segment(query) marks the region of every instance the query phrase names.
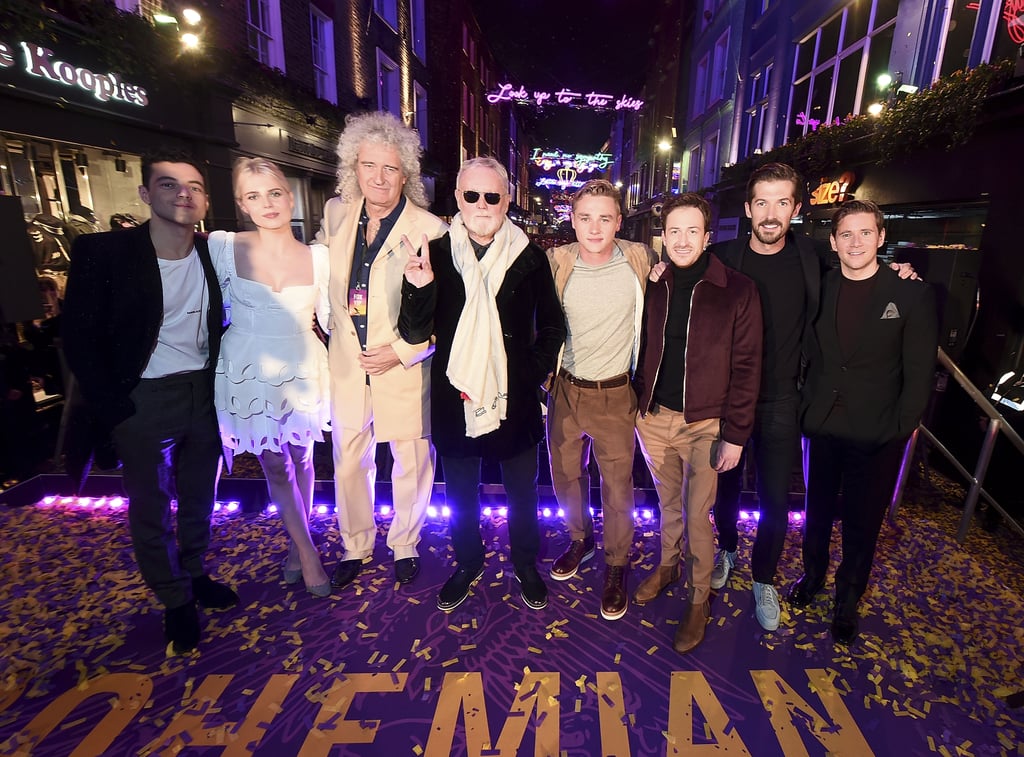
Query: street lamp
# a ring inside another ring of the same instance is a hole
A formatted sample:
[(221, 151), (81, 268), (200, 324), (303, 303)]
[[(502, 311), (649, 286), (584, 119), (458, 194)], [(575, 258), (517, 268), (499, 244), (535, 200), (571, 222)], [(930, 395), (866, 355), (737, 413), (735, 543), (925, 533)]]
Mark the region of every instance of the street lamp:
[(668, 152), (671, 148), (671, 143), (666, 139), (661, 139), (658, 144), (658, 149), (663, 152)]

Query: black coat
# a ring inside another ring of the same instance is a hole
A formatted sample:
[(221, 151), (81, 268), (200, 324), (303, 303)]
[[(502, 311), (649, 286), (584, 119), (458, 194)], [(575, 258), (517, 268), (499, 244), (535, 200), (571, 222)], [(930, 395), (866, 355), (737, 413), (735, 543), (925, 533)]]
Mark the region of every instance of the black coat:
[[(815, 240), (808, 236), (788, 231), (786, 241), (795, 244), (798, 253), (804, 280), (806, 318), (801, 339), (802, 355), (802, 368), (806, 367), (807, 356), (812, 347), (813, 334), (810, 325), (820, 306), (822, 276), (832, 267), (833, 262), (837, 260), (835, 253), (830, 250), (827, 243)], [(750, 248), (748, 235), (739, 238), (710, 245), (708, 250), (729, 267), (743, 273), (746, 255), (757, 255)]]
[[(75, 243), (63, 310), (63, 345), (68, 365), (77, 381), (80, 392), (96, 419), (108, 430), (135, 413), (135, 409), (129, 395), (138, 383), (156, 344), (163, 316), (163, 291), (157, 256), (151, 240), (148, 222), (137, 228), (79, 236)], [(204, 270), (208, 292), (209, 361), (207, 367), (211, 396), (224, 319), (222, 296), (205, 237), (196, 235), (195, 244)]]
[(840, 352), (836, 326), (836, 308), (842, 275), (840, 270), (831, 271), (823, 280), (821, 309), (813, 324), (814, 340), (801, 407), (802, 429), (807, 436), (821, 433), (837, 397), (842, 397), (852, 437), (856, 441), (883, 443), (892, 439), (909, 437), (919, 422), (929, 399), (937, 354), (938, 318), (933, 287), (919, 281), (901, 280), (896, 272), (882, 264), (859, 331), (858, 343), (846, 360)]
[(451, 385), (446, 374), (455, 332), (465, 301), (465, 290), (462, 279), (453, 262), (449, 234), (430, 243), (431, 264), (435, 281), (420, 290), (404, 281), (399, 330), (403, 338), (414, 343), (435, 335), (436, 348), (431, 367), (431, 424), (433, 445), (443, 457), (480, 457), (501, 460), (516, 456), (543, 439), (544, 428), (538, 391), (555, 368), (557, 357), (566, 333), (564, 315), (556, 294), (550, 268), (543, 250), (531, 243), (517, 258), (507, 272), (496, 298), (497, 309), (503, 330), (508, 369), (508, 391), (507, 416), (496, 430), (477, 438), (467, 438), (461, 393)]

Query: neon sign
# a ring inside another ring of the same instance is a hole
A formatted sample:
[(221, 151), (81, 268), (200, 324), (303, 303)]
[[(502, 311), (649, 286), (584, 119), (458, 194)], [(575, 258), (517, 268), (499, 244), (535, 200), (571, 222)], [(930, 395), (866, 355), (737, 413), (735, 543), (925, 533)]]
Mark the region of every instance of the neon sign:
[[(20, 46), (24, 54), (24, 71), (31, 76), (46, 79), (65, 86), (80, 89), (90, 93), (101, 102), (117, 101), (145, 108), (149, 101), (146, 90), (139, 86), (125, 82), (115, 73), (97, 73), (56, 58), (52, 50), (33, 43), (21, 42)], [(0, 69), (9, 69), (17, 64), (14, 47), (6, 43), (0, 41)]]
[(535, 90), (531, 92), (521, 85), (517, 87), (510, 83), (499, 84), (498, 89), (487, 94), (487, 101), (493, 104), (501, 102), (513, 102), (519, 104), (534, 104), (540, 107), (550, 103), (580, 108), (590, 108), (598, 110), (629, 110), (640, 111), (645, 101), (623, 95), (616, 99), (615, 95), (599, 93), (592, 91), (588, 93), (576, 92), (564, 88), (553, 93), (548, 91)]
[(535, 182), (535, 186), (540, 187), (557, 187), (563, 190), (570, 188), (577, 189), (583, 186), (585, 182), (577, 178), (577, 171), (570, 167), (563, 167), (557, 171), (557, 177), (541, 177)]
[[(811, 131), (815, 131), (823, 122), (819, 119), (809, 118), (805, 112), (799, 112), (795, 119), (795, 124), (799, 126), (810, 126)], [(831, 122), (824, 122), (824, 126), (837, 125), (841, 125), (841, 120), (837, 117)]]
[(586, 154), (582, 153), (564, 153), (560, 150), (543, 151), (539, 148), (535, 148), (530, 158), (533, 164), (546, 171), (559, 167), (569, 167), (580, 173), (587, 173), (606, 170), (613, 160), (613, 155), (609, 153)]
[(856, 178), (853, 172), (848, 171), (843, 173), (836, 180), (821, 179), (821, 184), (810, 193), (809, 201), (811, 205), (823, 205), (844, 202), (847, 198), (849, 188)]
[(1003, 7), (1002, 16), (1006, 24), (1007, 31), (1010, 38), (1015, 44), (1024, 44), (1024, 0), (1007, 0)]

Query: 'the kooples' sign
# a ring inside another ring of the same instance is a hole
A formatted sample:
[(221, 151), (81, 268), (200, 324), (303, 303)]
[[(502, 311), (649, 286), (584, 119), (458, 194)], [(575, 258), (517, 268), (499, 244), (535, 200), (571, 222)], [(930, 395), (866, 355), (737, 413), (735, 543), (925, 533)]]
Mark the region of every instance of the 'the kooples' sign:
[[(23, 53), (23, 69), (29, 75), (46, 79), (62, 85), (77, 88), (90, 93), (101, 102), (117, 101), (141, 107), (146, 106), (149, 102), (146, 90), (139, 86), (124, 82), (117, 73), (97, 73), (56, 58), (52, 50), (33, 43), (21, 42), (20, 46)], [(0, 42), (0, 69), (8, 69), (16, 66), (18, 62), (14, 47), (4, 42)]]

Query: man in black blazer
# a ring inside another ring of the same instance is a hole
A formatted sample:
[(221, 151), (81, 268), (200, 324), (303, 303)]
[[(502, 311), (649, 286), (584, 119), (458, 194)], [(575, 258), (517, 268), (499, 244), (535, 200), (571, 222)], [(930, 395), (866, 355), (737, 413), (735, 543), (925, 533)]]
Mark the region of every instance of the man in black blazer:
[[(124, 465), (123, 480), (129, 499), (129, 522), (135, 554), (143, 579), (165, 607), (165, 634), (178, 653), (195, 648), (200, 632), (197, 606), (224, 610), (239, 601), (234, 591), (207, 576), (202, 562), (209, 543), (211, 517), (221, 449), (213, 402), (213, 381), (223, 324), (223, 300), (205, 238), (195, 235), (195, 225), (205, 216), (208, 204), (203, 173), (197, 163), (184, 152), (164, 152), (144, 156), (139, 196), (151, 209), (151, 220), (136, 229), (80, 236), (75, 242), (64, 307), (64, 347), (68, 364), (93, 415), (111, 434)], [(177, 540), (171, 524), (170, 499), (177, 499)]]
[(874, 202), (855, 200), (842, 204), (833, 217), (830, 241), (839, 258), (840, 268), (829, 273), (823, 281), (821, 309), (813, 324), (814, 338), (801, 407), (802, 428), (808, 439), (808, 480), (803, 551), (804, 573), (789, 597), (794, 607), (807, 606), (822, 587), (828, 567), (832, 523), (838, 512), (838, 492), (843, 488), (842, 527), (842, 560), (835, 575), (835, 605), (831, 629), (835, 642), (850, 644), (857, 635), (857, 604), (867, 586), (878, 534), (895, 484), (905, 444), (919, 422), (928, 401), (936, 357), (938, 322), (933, 288), (920, 282), (901, 280), (895, 272), (879, 264), (876, 254), (885, 242), (884, 217)]

